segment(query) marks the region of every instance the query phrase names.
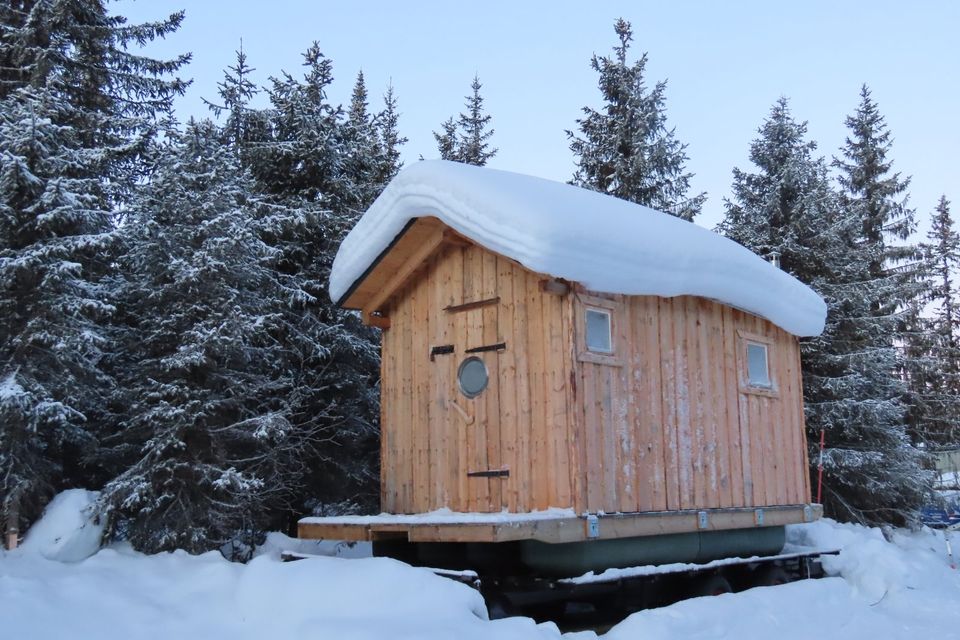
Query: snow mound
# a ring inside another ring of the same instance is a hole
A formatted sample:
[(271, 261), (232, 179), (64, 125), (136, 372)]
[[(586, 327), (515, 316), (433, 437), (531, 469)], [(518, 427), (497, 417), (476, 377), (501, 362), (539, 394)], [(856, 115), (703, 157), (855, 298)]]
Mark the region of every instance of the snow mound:
[(361, 558), (372, 557), (372, 545), (368, 542), (355, 542), (328, 540), (313, 540), (294, 538), (279, 532), (269, 532), (263, 544), (257, 547), (254, 553), (255, 557), (266, 555), (278, 560), (284, 551), (310, 555), (346, 558)]
[(47, 559), (62, 562), (78, 562), (92, 556), (99, 550), (103, 533), (103, 525), (94, 523), (92, 517), (92, 506), (99, 494), (95, 492), (81, 489), (72, 489), (60, 493), (48, 504), (41, 519), (30, 528), (25, 537), (22, 547), (28, 553), (37, 553)]
[(703, 228), (649, 208), (573, 186), (519, 174), (439, 160), (415, 162), (397, 175), (346, 237), (334, 261), (330, 282), (331, 299), (341, 301), (413, 218), (433, 216), (485, 248), (515, 260), (534, 271), (578, 282), (597, 292), (668, 297), (691, 295), (714, 299), (765, 318), (796, 336), (818, 335), (824, 327), (826, 304), (813, 290), (735, 242)]
[(824, 556), (823, 563), (829, 577), (818, 580), (807, 580), (774, 587), (756, 588), (735, 594), (686, 600), (668, 607), (635, 613), (603, 636), (610, 640), (641, 638), (646, 640), (689, 639), (774, 638), (781, 640), (808, 640), (812, 638), (840, 638), (847, 640), (954, 638), (960, 625), (960, 607), (955, 606), (960, 592), (960, 572), (950, 569), (943, 533), (927, 529), (917, 532), (893, 530), (889, 542), (879, 529), (839, 523), (826, 519), (814, 523), (787, 526), (789, 545), (841, 550), (837, 557)]
[(266, 638), (366, 640), (389, 638), (399, 640), (555, 640), (560, 635), (554, 625), (538, 625), (526, 617), (489, 622), (481, 595), (470, 587), (390, 559), (313, 558), (285, 563), (264, 554), (245, 565), (229, 562), (216, 552), (193, 556), (181, 551), (147, 556), (123, 546), (104, 549), (81, 563), (65, 564), (22, 553), (0, 553), (0, 619), (12, 638), (96, 638), (100, 640), (199, 638), (206, 640), (262, 640)]
[[(521, 617), (488, 621), (481, 596), (470, 587), (390, 559), (319, 557), (284, 564), (269, 551), (289, 540), (278, 534), (271, 537), (260, 556), (245, 565), (229, 562), (216, 552), (193, 556), (181, 551), (147, 556), (118, 544), (77, 563), (52, 562), (36, 552), (0, 552), (0, 619), (11, 638), (97, 638), (101, 640), (200, 638), (207, 640), (261, 640), (265, 638), (408, 639), (415, 640), (557, 640), (561, 634), (555, 625)], [(960, 572), (950, 569), (943, 532), (893, 530), (885, 536), (880, 530), (826, 521), (788, 527), (789, 544), (841, 550), (839, 555), (824, 564), (831, 577), (684, 601), (670, 606), (635, 613), (602, 636), (611, 640), (642, 638), (646, 640), (765, 638), (804, 640), (815, 638), (853, 640), (955, 638), (960, 627)], [(62, 511), (81, 513), (86, 491), (60, 496), (50, 515)], [(592, 630), (564, 636), (568, 639), (597, 640)], [(72, 511), (62, 505), (74, 500)]]

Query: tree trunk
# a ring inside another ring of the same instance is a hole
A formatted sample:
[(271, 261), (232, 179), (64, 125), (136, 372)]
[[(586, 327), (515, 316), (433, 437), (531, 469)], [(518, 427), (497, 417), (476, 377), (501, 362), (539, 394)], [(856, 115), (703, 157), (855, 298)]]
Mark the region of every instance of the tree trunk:
[(18, 546), (19, 538), (19, 511), (17, 502), (15, 499), (9, 508), (7, 516), (5, 537), (5, 546), (7, 550), (13, 550)]

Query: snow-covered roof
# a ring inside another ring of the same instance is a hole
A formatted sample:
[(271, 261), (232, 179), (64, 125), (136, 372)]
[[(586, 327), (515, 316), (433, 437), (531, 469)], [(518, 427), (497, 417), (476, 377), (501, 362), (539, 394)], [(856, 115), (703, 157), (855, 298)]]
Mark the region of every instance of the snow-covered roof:
[(826, 304), (812, 289), (735, 242), (709, 230), (652, 209), (570, 185), (514, 173), (439, 160), (415, 162), (398, 174), (345, 238), (334, 261), (330, 281), (331, 299), (341, 301), (413, 218), (433, 216), (478, 245), (515, 260), (530, 270), (577, 282), (597, 292), (668, 297), (691, 295), (713, 299), (765, 318), (798, 337), (817, 335), (824, 329)]

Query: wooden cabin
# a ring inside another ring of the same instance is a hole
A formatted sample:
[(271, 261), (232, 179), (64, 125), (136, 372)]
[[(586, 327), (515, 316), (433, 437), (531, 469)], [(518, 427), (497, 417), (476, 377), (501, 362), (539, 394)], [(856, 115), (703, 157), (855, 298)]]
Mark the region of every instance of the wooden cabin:
[(333, 268), (332, 297), (382, 330), (381, 425), (381, 517), (304, 518), (300, 536), (367, 540), (400, 532), (412, 541), (492, 541), (532, 539), (550, 542), (779, 525), (819, 518), (819, 506), (811, 503), (797, 336), (820, 332), (826, 311), (821, 299), (786, 273), (725, 238), (662, 213), (571, 186), (488, 169), (435, 161), (418, 163), (401, 173), (350, 233)]

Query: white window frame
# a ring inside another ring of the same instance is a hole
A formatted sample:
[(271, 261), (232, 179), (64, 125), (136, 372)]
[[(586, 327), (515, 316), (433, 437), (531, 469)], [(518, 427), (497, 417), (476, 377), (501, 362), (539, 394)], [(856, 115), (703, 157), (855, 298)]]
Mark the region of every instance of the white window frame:
[[(775, 347), (774, 340), (766, 335), (742, 331), (738, 331), (738, 345), (737, 354), (740, 384), (740, 392), (771, 397), (779, 397), (777, 373), (772, 365)], [(752, 381), (750, 376), (749, 349), (750, 345), (763, 346), (764, 350), (768, 384), (764, 384)]]
[[(765, 343), (752, 340), (745, 340), (746, 349), (747, 381), (750, 386), (762, 388), (772, 388), (772, 380), (770, 375), (769, 350), (769, 345)], [(763, 358), (763, 376), (765, 380), (761, 381), (754, 378), (752, 368), (751, 353), (751, 348), (756, 349), (758, 348), (762, 350)]]
[[(623, 362), (617, 352), (622, 346), (618, 344), (618, 322), (622, 320), (623, 302), (619, 299), (614, 299), (583, 293), (576, 295), (577, 304), (575, 306), (576, 341), (578, 357), (578, 361), (611, 366), (623, 366)], [(587, 311), (599, 312), (607, 315), (609, 319), (609, 337), (610, 351), (601, 351), (588, 348), (586, 343), (587, 317)]]
[[(605, 355), (613, 355), (614, 351), (613, 336), (613, 319), (611, 310), (590, 306), (584, 307), (584, 341), (587, 351), (594, 353)], [(588, 319), (591, 314), (600, 315), (606, 317), (606, 328), (607, 334), (606, 341), (609, 346), (607, 350), (590, 345), (589, 334), (589, 330), (590, 324)]]

